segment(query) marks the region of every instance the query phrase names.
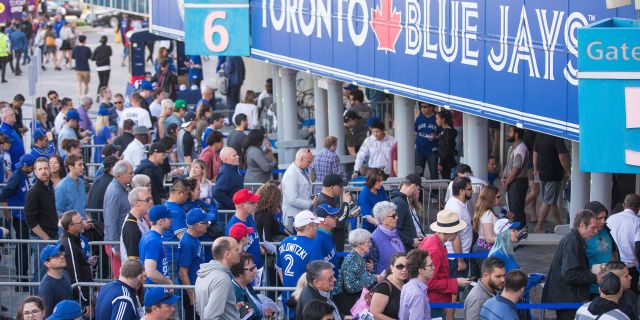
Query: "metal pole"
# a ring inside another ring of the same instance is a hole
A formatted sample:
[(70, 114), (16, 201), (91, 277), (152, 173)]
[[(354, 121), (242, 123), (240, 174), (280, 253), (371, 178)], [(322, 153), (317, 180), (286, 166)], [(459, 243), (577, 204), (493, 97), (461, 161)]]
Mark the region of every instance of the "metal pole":
[(571, 189), (569, 213), (570, 220), (569, 224), (573, 226), (573, 221), (577, 212), (584, 207), (584, 205), (588, 202), (590, 189), (589, 187), (590, 175), (588, 172), (581, 172), (580, 167), (579, 149), (580, 145), (578, 142), (572, 141), (571, 144), (572, 152), (571, 156), (572, 160), (571, 177)]
[(395, 120), (395, 137), (397, 142), (398, 154), (398, 177), (403, 177), (415, 172), (415, 136), (414, 131), (409, 128), (413, 128), (414, 122), (414, 115), (415, 105), (414, 101), (397, 95), (394, 95), (394, 109), (396, 115)]
[(466, 140), (464, 144), (465, 150), (465, 161), (473, 170), (475, 176), (486, 181), (487, 175), (488, 147), (488, 120), (484, 118), (479, 117), (469, 114), (464, 114), (464, 117), (466, 126), (464, 130)]
[(336, 153), (339, 155), (345, 155), (344, 129), (345, 131), (343, 120), (343, 94), (342, 83), (328, 78), (327, 83), (328, 124), (329, 134), (338, 138), (338, 143)]
[(314, 79), (314, 93), (315, 115), (315, 125), (316, 147), (317, 150), (321, 150), (323, 147), (323, 139), (330, 134), (328, 134), (328, 119), (327, 96), (327, 91), (321, 87), (319, 82), (324, 79), (316, 76)]

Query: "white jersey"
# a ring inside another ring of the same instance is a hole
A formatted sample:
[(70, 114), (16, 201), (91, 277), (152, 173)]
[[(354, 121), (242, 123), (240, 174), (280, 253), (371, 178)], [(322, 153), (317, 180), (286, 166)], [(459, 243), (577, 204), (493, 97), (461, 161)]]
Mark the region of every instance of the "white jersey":
[(148, 128), (152, 128), (153, 126), (151, 122), (150, 116), (148, 111), (139, 107), (133, 107), (123, 110), (123, 121), (127, 119), (133, 120), (136, 126), (144, 126)]

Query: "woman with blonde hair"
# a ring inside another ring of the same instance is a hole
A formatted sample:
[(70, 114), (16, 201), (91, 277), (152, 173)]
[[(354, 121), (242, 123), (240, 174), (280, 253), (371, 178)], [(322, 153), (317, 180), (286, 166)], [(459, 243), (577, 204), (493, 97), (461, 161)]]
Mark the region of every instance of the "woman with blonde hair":
[(190, 172), (189, 173), (189, 178), (195, 179), (199, 184), (200, 188), (200, 192), (199, 199), (209, 199), (212, 195), (212, 189), (213, 185), (207, 178), (207, 170), (205, 162), (199, 159), (195, 159), (191, 164)]
[(256, 129), (260, 128), (258, 113), (258, 109), (255, 103), (257, 96), (255, 92), (251, 90), (247, 90), (241, 103), (237, 103), (232, 119), (234, 119), (239, 114), (243, 113), (243, 114), (247, 115), (248, 129)]
[[(94, 145), (104, 145), (112, 143), (112, 138), (111, 133), (109, 127), (109, 112), (107, 108), (103, 108), (101, 107), (96, 118), (94, 125), (95, 132), (94, 141)], [(102, 147), (96, 147), (94, 153), (94, 162), (98, 163), (102, 163), (103, 159), (102, 154)]]

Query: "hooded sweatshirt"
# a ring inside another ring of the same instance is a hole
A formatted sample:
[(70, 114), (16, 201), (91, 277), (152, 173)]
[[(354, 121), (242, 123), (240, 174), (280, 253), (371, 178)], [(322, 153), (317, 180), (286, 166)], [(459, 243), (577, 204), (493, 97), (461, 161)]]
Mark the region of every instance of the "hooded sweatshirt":
[(621, 310), (619, 305), (614, 302), (600, 297), (596, 297), (593, 301), (582, 306), (577, 311), (575, 319), (578, 320), (605, 319), (616, 319), (620, 320), (629, 319), (629, 317)]
[(143, 159), (137, 167), (134, 174), (142, 174), (146, 175), (150, 178), (151, 182), (151, 187), (154, 204), (161, 204), (161, 200), (165, 195), (163, 183), (163, 179), (164, 175), (160, 167), (155, 165), (154, 163), (147, 159)]
[(209, 319), (214, 320), (221, 319), (240, 320), (240, 315), (236, 307), (236, 299), (232, 282), (233, 277), (229, 269), (221, 263), (215, 260), (200, 265), (200, 269), (197, 273), (197, 278), (195, 284), (196, 310), (201, 319)]

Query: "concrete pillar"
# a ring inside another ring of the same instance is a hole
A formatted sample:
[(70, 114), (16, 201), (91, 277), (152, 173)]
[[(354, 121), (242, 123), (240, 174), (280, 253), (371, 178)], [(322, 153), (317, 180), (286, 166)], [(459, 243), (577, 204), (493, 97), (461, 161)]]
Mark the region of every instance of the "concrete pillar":
[[(276, 65), (272, 65), (272, 73), (273, 85), (274, 101), (276, 104), (277, 133), (278, 141), (283, 141), (284, 137), (282, 111), (282, 86), (281, 79), (279, 73), (280, 68)], [(281, 159), (282, 162), (285, 159)]]
[(590, 174), (587, 172), (581, 172), (579, 158), (579, 142), (571, 141), (571, 159), (572, 164), (571, 173), (571, 189), (569, 213), (571, 227), (573, 225), (573, 221), (577, 212), (584, 207), (589, 200), (589, 191)]
[(327, 83), (328, 126), (329, 135), (337, 137), (338, 141), (336, 153), (339, 155), (345, 155), (345, 141), (344, 136), (345, 129), (343, 119), (343, 112), (344, 108), (343, 103), (343, 93), (342, 82), (336, 81), (328, 78)]
[(394, 133), (398, 146), (398, 168), (397, 177), (404, 177), (411, 173), (415, 173), (415, 136), (413, 128), (415, 121), (414, 115), (415, 113), (415, 102), (412, 100), (394, 94), (394, 108), (395, 116)]
[(487, 179), (488, 146), (488, 120), (480, 117), (469, 114), (464, 114), (464, 116), (466, 126), (464, 130), (465, 142), (463, 146), (465, 149), (464, 154), (466, 163), (472, 168), (475, 177), (485, 180)]
[[(469, 161), (467, 159), (469, 154), (467, 148), (471, 144), (467, 143), (468, 139), (469, 129), (468, 131), (469, 123), (469, 115), (463, 112), (463, 119), (462, 117), (463, 122), (462, 127), (462, 139), (456, 139), (456, 143), (462, 143), (462, 146), (458, 145), (457, 146), (461, 152), (459, 156), (460, 161), (457, 162), (468, 163)], [(458, 138), (460, 138), (460, 132), (458, 132)]]
[[(321, 87), (319, 81), (324, 80), (319, 77), (314, 77), (314, 93), (315, 115), (315, 126), (316, 148), (317, 150), (321, 150), (323, 147), (323, 139), (329, 135), (328, 120), (327, 93), (325, 89)], [(338, 137), (339, 140), (342, 137)]]
[(605, 207), (611, 211), (612, 183), (612, 178), (611, 174), (607, 173), (591, 173), (590, 197), (590, 201), (598, 201), (602, 203)]
[[(283, 141), (293, 141), (299, 139), (298, 122), (298, 111), (296, 101), (296, 77), (297, 71), (286, 68), (279, 68), (279, 74), (281, 78), (282, 106), (282, 113), (278, 114), (282, 121)], [(293, 162), (296, 150), (294, 149), (287, 149), (285, 152), (285, 163)]]

